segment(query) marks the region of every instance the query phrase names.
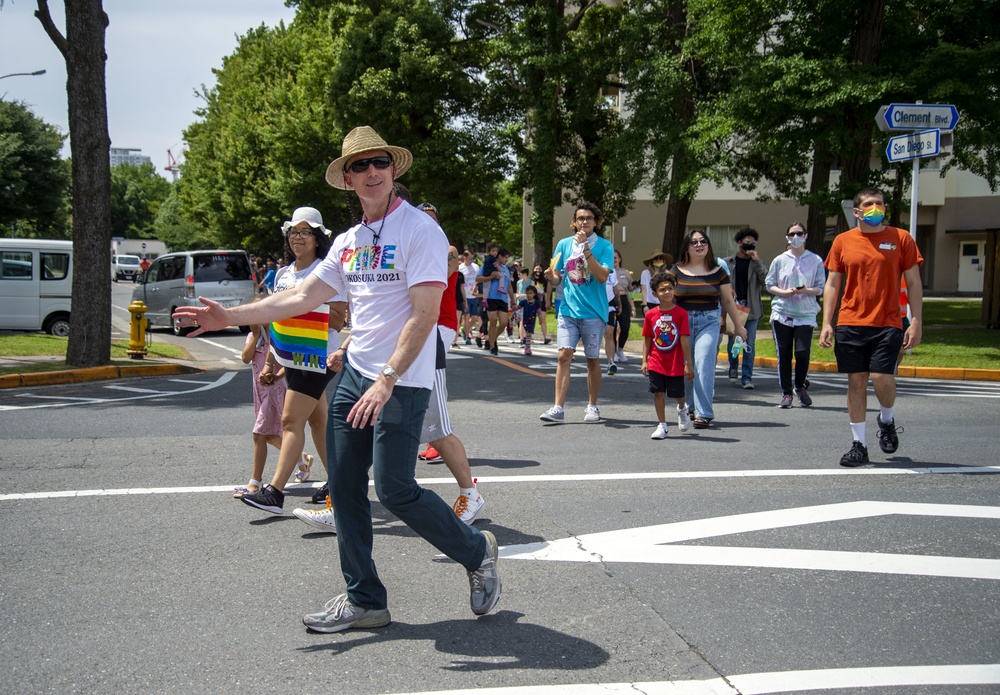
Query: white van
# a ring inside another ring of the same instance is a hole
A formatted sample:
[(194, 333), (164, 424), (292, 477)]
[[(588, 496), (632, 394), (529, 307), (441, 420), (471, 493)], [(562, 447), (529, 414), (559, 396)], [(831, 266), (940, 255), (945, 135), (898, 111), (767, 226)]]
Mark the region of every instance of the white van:
[(72, 241), (22, 239), (0, 239), (0, 329), (34, 331), (43, 330), (53, 335), (68, 336), (71, 308), (72, 278)]
[(136, 282), (141, 271), (141, 260), (138, 256), (132, 255), (116, 255), (112, 255), (111, 266), (111, 280), (117, 283), (119, 279), (127, 279)]

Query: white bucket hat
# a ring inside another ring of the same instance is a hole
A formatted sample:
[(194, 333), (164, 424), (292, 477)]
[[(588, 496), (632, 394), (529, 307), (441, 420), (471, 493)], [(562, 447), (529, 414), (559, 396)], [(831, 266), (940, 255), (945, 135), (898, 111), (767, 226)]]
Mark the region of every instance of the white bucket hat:
[(317, 209), (310, 207), (300, 207), (293, 212), (292, 219), (283, 223), (282, 228), (282, 233), (287, 236), (289, 230), (301, 222), (307, 222), (311, 228), (322, 230), (325, 235), (330, 236), (332, 232), (324, 227), (321, 213)]

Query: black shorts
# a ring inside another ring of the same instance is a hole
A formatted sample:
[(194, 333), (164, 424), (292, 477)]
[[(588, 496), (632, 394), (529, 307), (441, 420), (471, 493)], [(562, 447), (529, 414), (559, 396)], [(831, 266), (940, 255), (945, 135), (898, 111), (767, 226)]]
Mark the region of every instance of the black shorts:
[(501, 312), (508, 313), (508, 303), (502, 300), (488, 299), (487, 302), (487, 312)]
[(891, 374), (895, 372), (896, 359), (902, 345), (903, 333), (901, 329), (892, 327), (837, 326), (834, 349), (839, 373), (866, 373)]
[(685, 397), (685, 385), (683, 376), (669, 376), (650, 370), (648, 371), (649, 387), (649, 393), (661, 393), (665, 392), (668, 397), (676, 399)]
[(325, 373), (290, 368), (285, 367), (285, 376), (288, 390), (299, 392), (316, 400), (320, 399), (327, 386), (337, 374), (328, 368)]

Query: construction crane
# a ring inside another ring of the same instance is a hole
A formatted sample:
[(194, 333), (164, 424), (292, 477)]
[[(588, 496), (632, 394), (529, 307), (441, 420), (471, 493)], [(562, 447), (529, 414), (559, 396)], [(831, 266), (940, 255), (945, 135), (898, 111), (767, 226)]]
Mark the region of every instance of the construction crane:
[(167, 152), (168, 160), (168, 164), (164, 169), (172, 173), (172, 179), (175, 183), (177, 181), (179, 174), (179, 166), (170, 149), (168, 148)]

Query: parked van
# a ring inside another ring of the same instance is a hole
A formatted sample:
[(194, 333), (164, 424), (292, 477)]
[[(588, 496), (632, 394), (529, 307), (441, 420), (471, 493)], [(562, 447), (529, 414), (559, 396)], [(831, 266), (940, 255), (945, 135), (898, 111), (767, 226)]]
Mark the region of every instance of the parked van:
[(203, 306), (196, 297), (203, 296), (216, 301), (228, 308), (250, 302), (256, 294), (256, 278), (246, 253), (240, 250), (207, 250), (170, 253), (153, 260), (144, 276), (140, 276), (139, 285), (134, 289), (132, 299), (144, 302), (147, 307), (146, 317), (150, 326), (171, 327), (176, 335), (184, 335), (192, 329), (180, 326), (171, 316), (176, 308), (184, 306)]
[(72, 241), (22, 239), (0, 239), (0, 329), (33, 331), (42, 330), (53, 335), (68, 336), (71, 308), (72, 280)]
[(111, 278), (115, 283), (120, 279), (131, 279), (134, 283), (141, 272), (141, 260), (138, 256), (132, 255), (113, 255), (111, 262)]

